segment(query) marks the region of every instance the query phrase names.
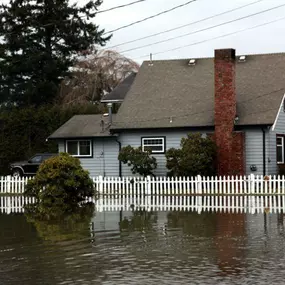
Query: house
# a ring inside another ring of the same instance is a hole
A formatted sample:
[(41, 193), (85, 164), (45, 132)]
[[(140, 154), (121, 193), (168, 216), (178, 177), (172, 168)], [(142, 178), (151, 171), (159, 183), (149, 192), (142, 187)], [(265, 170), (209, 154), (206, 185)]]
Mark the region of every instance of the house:
[(59, 151), (67, 151), (76, 156), (80, 157), (83, 167), (89, 170), (91, 175), (122, 176), (132, 175), (129, 167), (118, 163), (117, 156), (121, 147), (129, 145), (147, 147), (151, 147), (158, 163), (156, 174), (163, 177), (167, 171), (165, 164), (165, 151), (172, 147), (178, 148), (182, 137), (186, 136), (190, 132), (199, 132), (205, 134), (213, 134), (218, 148), (218, 174), (223, 175), (248, 174), (257, 174), (261, 175), (278, 173), (278, 166), (285, 163), (284, 151), (285, 147), (285, 108), (284, 104), (285, 76), (285, 53), (241, 56), (236, 56), (234, 49), (215, 50), (215, 58), (144, 61), (126, 94), (116, 117), (109, 116), (109, 123), (106, 129), (102, 130), (97, 126), (103, 126), (99, 115), (75, 116), (52, 135), (49, 139), (58, 139)]
[(121, 103), (123, 102), (125, 97), (133, 83), (135, 79), (136, 75), (136, 73), (135, 72), (131, 72), (128, 76), (109, 93), (104, 96), (101, 101), (103, 103)]

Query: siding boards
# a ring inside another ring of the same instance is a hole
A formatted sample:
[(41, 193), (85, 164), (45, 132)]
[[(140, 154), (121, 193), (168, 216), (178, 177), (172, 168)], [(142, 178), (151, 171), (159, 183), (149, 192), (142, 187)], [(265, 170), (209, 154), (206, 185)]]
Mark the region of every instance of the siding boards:
[(268, 174), (278, 174), (278, 168), (276, 156), (276, 136), (277, 134), (281, 134), (285, 135), (285, 114), (283, 106), (284, 102), (284, 99), (283, 99), (278, 113), (274, 131), (273, 131), (271, 127), (270, 132), (270, 134), (268, 144), (269, 152), (269, 156), (268, 158), (270, 162), (268, 165)]
[(266, 173), (269, 175), (274, 175), (278, 173), (277, 163), (276, 154), (276, 132), (271, 130), (273, 129), (271, 128), (268, 133), (267, 136), (266, 142), (267, 150), (266, 169)]
[[(141, 147), (141, 137), (165, 137), (166, 146), (166, 150), (173, 148), (180, 148), (181, 137), (186, 137), (189, 132), (188, 130), (182, 131), (177, 131), (173, 130), (167, 131), (159, 131), (152, 130), (148, 131), (134, 132), (136, 131), (125, 133), (121, 133), (119, 139), (121, 142), (123, 147), (130, 145), (133, 147)], [(164, 176), (167, 174), (166, 161), (165, 154), (152, 154), (157, 160), (157, 169), (153, 172), (157, 176)], [(132, 176), (132, 174), (129, 166), (122, 164), (122, 176)], [(213, 131), (205, 131), (202, 133), (210, 133)]]
[(284, 98), (281, 104), (280, 111), (278, 114), (278, 117), (277, 118), (275, 127), (274, 132), (277, 133), (281, 134), (285, 134), (285, 114), (283, 106), (284, 102)]
[[(89, 171), (91, 178), (99, 175), (106, 176), (119, 176), (119, 171), (118, 152), (119, 148), (117, 143), (116, 143), (115, 139), (111, 138), (95, 138), (92, 140), (93, 152), (93, 158), (79, 158), (82, 166), (84, 169)], [(65, 152), (64, 141), (59, 141), (59, 152)]]
[(61, 152), (65, 152), (65, 141), (64, 140), (60, 140), (59, 142), (58, 140), (58, 148), (59, 154)]
[[(250, 174), (263, 175), (263, 136), (261, 128), (246, 130), (246, 174), (248, 175)], [(274, 175), (278, 174), (278, 169), (276, 159), (276, 136), (277, 132), (272, 130), (272, 126), (271, 128), (265, 131), (266, 139), (265, 137), (266, 149), (266, 175)], [(285, 130), (281, 131), (282, 120), (278, 121), (279, 132), (277, 133), (285, 134)], [(252, 172), (250, 169), (250, 165), (257, 165), (257, 171)], [(285, 114), (282, 114), (284, 118), (284, 125), (283, 130), (285, 127)]]
[[(251, 129), (245, 130), (245, 152), (246, 160), (245, 158), (246, 164), (246, 175), (252, 174), (259, 175), (263, 175), (263, 134), (261, 128), (259, 129)], [(257, 171), (251, 171), (250, 168), (251, 165), (256, 165), (257, 169)]]

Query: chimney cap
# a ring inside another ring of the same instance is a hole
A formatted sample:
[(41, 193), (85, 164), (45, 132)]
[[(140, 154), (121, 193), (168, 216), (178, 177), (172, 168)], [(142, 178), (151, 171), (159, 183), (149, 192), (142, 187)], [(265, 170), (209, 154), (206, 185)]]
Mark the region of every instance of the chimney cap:
[(236, 52), (235, 49), (218, 49), (216, 50), (215, 51), (215, 59), (218, 60), (227, 60), (232, 59), (230, 60), (235, 60), (236, 56)]

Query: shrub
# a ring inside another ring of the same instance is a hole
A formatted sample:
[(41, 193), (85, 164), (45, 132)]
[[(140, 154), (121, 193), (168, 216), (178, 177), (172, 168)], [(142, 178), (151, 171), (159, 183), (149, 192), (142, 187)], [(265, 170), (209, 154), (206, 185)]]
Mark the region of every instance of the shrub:
[(29, 180), (25, 190), (25, 196), (35, 197), (40, 208), (45, 209), (50, 206), (54, 207), (59, 206), (65, 208), (77, 204), (85, 199), (85, 197), (90, 197), (95, 195), (93, 182), (89, 175), (88, 171), (84, 170), (80, 164), (79, 159), (72, 157), (66, 153), (62, 153), (57, 156), (51, 158), (45, 161), (41, 164), (37, 173), (33, 180)]
[(39, 237), (45, 240), (54, 241), (61, 241), (88, 238), (90, 235), (90, 223), (93, 216), (95, 207), (93, 203), (89, 203), (78, 206), (70, 207), (69, 211), (64, 210), (60, 207), (46, 207), (44, 212), (42, 207), (40, 213), (38, 207), (30, 204), (25, 206), (25, 215), (28, 221), (34, 225), (37, 231)]
[(129, 145), (127, 146), (122, 148), (119, 154), (118, 159), (125, 164), (126, 164), (131, 167), (131, 170), (133, 174), (137, 174), (141, 175), (145, 177), (149, 175), (155, 176), (154, 175), (152, 171), (156, 169), (157, 165), (156, 158), (151, 156), (151, 150), (147, 149), (143, 152), (141, 147), (137, 148), (134, 148)]
[(168, 175), (173, 176), (190, 176), (203, 175), (207, 176), (214, 175), (215, 173), (216, 146), (212, 139), (208, 137), (204, 139), (201, 134), (198, 133), (194, 134), (188, 134), (187, 138), (181, 138), (181, 149), (170, 148), (166, 153), (166, 165), (169, 170)]

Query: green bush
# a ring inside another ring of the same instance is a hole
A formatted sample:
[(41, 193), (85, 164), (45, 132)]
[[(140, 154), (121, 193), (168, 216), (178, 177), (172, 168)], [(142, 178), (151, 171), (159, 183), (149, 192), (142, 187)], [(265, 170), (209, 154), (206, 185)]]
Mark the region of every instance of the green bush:
[(154, 175), (152, 171), (156, 169), (157, 165), (156, 158), (151, 156), (151, 150), (147, 149), (143, 152), (141, 147), (137, 148), (134, 148), (129, 145), (127, 146), (122, 148), (119, 154), (118, 159), (125, 164), (126, 164), (131, 167), (131, 170), (133, 174), (137, 174), (141, 175), (145, 177), (149, 175), (155, 176)]
[(62, 207), (46, 207), (44, 212), (42, 207), (40, 213), (38, 207), (32, 204), (25, 205), (25, 214), (27, 221), (33, 224), (37, 230), (38, 236), (45, 240), (54, 241), (58, 242), (59, 241), (81, 239), (90, 237), (90, 223), (92, 218), (94, 214), (95, 207), (93, 203), (88, 203), (81, 205), (77, 205), (73, 207), (68, 208), (68, 212), (65, 208), (63, 211)]
[(166, 165), (169, 170), (168, 175), (171, 176), (189, 176), (204, 175), (206, 176), (215, 175), (216, 171), (215, 168), (216, 150), (216, 146), (212, 139), (208, 137), (203, 138), (201, 134), (198, 133), (194, 134), (188, 134), (187, 138), (181, 138), (181, 149), (170, 148), (166, 153), (166, 158), (167, 162)]
[(94, 185), (92, 180), (89, 176), (88, 171), (84, 170), (80, 164), (79, 159), (72, 157), (66, 153), (62, 153), (57, 156), (51, 158), (43, 162), (40, 166), (35, 178), (29, 181), (26, 186), (25, 195), (31, 197), (36, 197), (40, 213), (42, 208), (45, 212), (48, 207), (56, 207), (58, 206), (69, 209), (71, 205), (75, 205), (84, 200), (85, 198), (94, 196)]

